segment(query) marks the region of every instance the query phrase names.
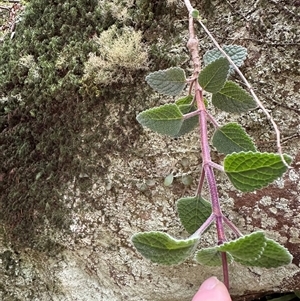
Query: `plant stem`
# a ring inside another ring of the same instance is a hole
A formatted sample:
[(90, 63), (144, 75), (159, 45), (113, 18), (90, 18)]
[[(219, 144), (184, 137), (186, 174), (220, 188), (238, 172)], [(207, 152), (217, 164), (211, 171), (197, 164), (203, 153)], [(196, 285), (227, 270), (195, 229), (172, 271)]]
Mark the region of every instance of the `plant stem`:
[[(208, 142), (207, 131), (206, 108), (200, 112), (199, 118), (200, 128), (200, 135), (204, 169), (209, 188), (212, 206), (212, 211), (215, 217), (216, 225), (218, 240), (218, 244), (225, 243), (226, 239), (223, 222), (223, 214), (220, 205), (216, 182), (213, 170), (212, 161), (210, 155), (209, 144)], [(229, 280), (228, 267), (226, 253), (221, 253), (223, 271), (224, 283), (229, 290)]]
[(224, 172), (224, 167), (223, 166), (218, 164), (211, 161), (209, 164), (210, 166), (223, 172)]
[[(217, 232), (218, 240), (218, 244), (225, 243), (226, 239), (223, 222), (223, 214), (221, 210), (215, 177), (213, 171), (212, 161), (211, 159), (208, 138), (206, 111), (206, 109), (203, 101), (202, 90), (197, 80), (195, 87), (196, 99), (199, 112), (200, 139), (201, 144), (203, 163), (203, 170), (208, 183), (211, 200), (212, 208), (212, 212), (215, 217)], [(223, 271), (224, 283), (229, 289), (229, 281), (228, 266), (227, 262), (226, 253), (222, 253), (222, 261)]]
[(240, 232), (240, 231), (227, 217), (223, 216), (223, 220), (228, 227), (238, 236), (236, 237), (240, 237), (244, 235)]
[[(229, 278), (228, 267), (227, 256), (226, 252), (221, 252), (222, 263), (224, 279), (224, 283), (227, 288), (228, 290), (229, 288)], [(224, 276), (227, 275), (227, 277)]]
[(201, 196), (201, 192), (203, 187), (205, 176), (205, 172), (203, 168), (202, 168), (199, 181), (196, 193), (196, 196), (200, 197)]
[[(202, 171), (198, 187), (197, 194), (200, 194), (199, 188), (202, 188), (203, 182), (203, 173), (206, 178), (208, 184), (212, 207), (212, 214), (205, 223), (204, 227), (203, 226), (195, 233), (200, 234), (204, 231), (203, 228), (207, 228), (215, 218), (218, 238), (218, 244), (225, 243), (226, 239), (223, 222), (223, 215), (221, 210), (215, 177), (213, 171), (213, 167), (214, 165), (211, 159), (208, 139), (207, 122), (208, 117), (202, 92), (203, 91), (198, 81), (198, 78), (200, 70), (200, 62), (198, 50), (198, 40), (195, 35), (193, 19), (190, 15), (189, 22), (189, 39), (187, 45), (191, 54), (192, 60), (194, 64), (193, 81), (190, 85), (194, 85), (195, 97), (197, 105), (199, 118), (200, 140), (202, 155)], [(228, 267), (226, 253), (222, 253), (222, 260), (224, 283), (229, 289), (229, 280)]]
[[(263, 112), (266, 116), (268, 120), (270, 120), (276, 134), (277, 149), (282, 161), (287, 167), (288, 168), (290, 168), (284, 157), (282, 152), (281, 141), (280, 132), (275, 121), (269, 113), (265, 108), (262, 103), (257, 96), (252, 87), (244, 75), (232, 60), (228, 54), (224, 51), (216, 40), (211, 33), (199, 18), (198, 17), (198, 22), (215, 45), (218, 49), (230, 63), (234, 69), (238, 74), (249, 90), (255, 101), (262, 110)], [(190, 0), (184, 0), (185, 5), (189, 13), (190, 15), (194, 9), (191, 4)]]
[(209, 112), (206, 112), (208, 118), (214, 126), (214, 127), (218, 129), (219, 127), (218, 123), (217, 122)]
[(198, 110), (188, 113), (184, 114), (183, 119), (184, 117), (184, 121), (185, 120), (198, 115), (199, 113), (199, 111)]

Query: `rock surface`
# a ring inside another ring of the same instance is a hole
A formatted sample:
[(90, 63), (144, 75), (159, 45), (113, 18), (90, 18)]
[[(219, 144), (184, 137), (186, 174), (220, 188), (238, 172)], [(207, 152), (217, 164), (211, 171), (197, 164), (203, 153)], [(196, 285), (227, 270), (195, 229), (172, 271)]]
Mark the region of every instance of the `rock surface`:
[[(191, 260), (178, 266), (162, 267), (151, 263), (138, 256), (129, 239), (135, 232), (155, 230), (165, 231), (176, 237), (188, 237), (180, 226), (174, 203), (180, 197), (194, 194), (201, 160), (197, 132), (175, 140), (160, 136), (146, 130), (135, 138), (135, 130), (139, 126), (130, 124), (137, 112), (136, 102), (126, 106), (121, 103), (108, 104), (106, 108), (109, 113), (105, 122), (107, 127), (114, 130), (107, 137), (115, 147), (105, 150), (109, 162), (106, 174), (91, 177), (92, 185), (84, 192), (77, 188), (75, 181), (69, 183), (69, 188), (63, 192), (63, 199), (68, 205), (72, 219), (69, 233), (51, 232), (46, 226), (44, 232), (62, 249), (50, 248), (47, 252), (39, 251), (38, 246), (22, 249), (10, 244), (5, 235), (5, 229), (1, 232), (0, 258), (2, 263), (0, 269), (0, 299), (4, 301), (19, 300), (121, 301), (125, 300), (154, 301), (188, 301), (207, 277), (215, 275), (222, 279), (221, 269), (200, 266)], [(244, 71), (279, 126), (284, 144), (284, 152), (293, 156), (292, 168), (280, 179), (268, 187), (253, 193), (241, 194), (234, 189), (223, 175), (219, 175), (219, 186), (222, 202), (222, 208), (228, 217), (246, 234), (258, 229), (264, 230), (268, 236), (285, 245), (294, 256), (293, 263), (288, 266), (270, 270), (243, 267), (236, 264), (230, 265), (231, 293), (235, 300), (248, 300), (272, 291), (284, 292), (300, 289), (300, 233), (299, 196), (300, 188), (299, 117), (300, 113), (299, 100), (300, 75), (299, 70), (299, 1), (273, 1), (248, 1), (240, 5), (237, 1), (211, 1), (210, 8), (214, 13), (208, 17), (208, 26), (219, 41), (224, 44), (236, 43), (247, 47), (249, 55)], [(243, 116), (231, 116), (217, 113), (220, 123), (226, 120), (235, 120), (243, 124), (256, 141), (261, 151), (277, 150), (271, 126), (259, 110)], [(208, 246), (216, 242), (213, 229), (203, 236), (203, 244)], [(199, 29), (202, 53), (212, 45)], [(171, 172), (175, 173), (175, 180), (171, 187), (164, 187), (163, 180)], [(191, 186), (183, 186), (181, 176), (191, 174), (195, 178)], [(214, 151), (212, 156), (217, 163), (223, 161)], [(138, 112), (151, 105), (138, 104)], [(164, 99), (156, 99), (152, 102), (165, 103)], [(121, 143), (128, 139), (123, 150)], [(127, 100), (132, 95), (124, 95)], [(183, 38), (182, 45), (186, 42)]]

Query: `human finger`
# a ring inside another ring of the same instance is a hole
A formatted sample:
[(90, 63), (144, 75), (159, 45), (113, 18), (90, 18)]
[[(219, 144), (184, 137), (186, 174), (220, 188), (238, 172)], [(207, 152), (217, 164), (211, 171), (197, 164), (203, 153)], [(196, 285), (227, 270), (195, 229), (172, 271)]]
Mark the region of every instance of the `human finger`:
[(232, 301), (232, 300), (227, 289), (225, 285), (215, 277), (210, 277), (212, 278), (209, 278), (205, 281), (203, 283), (200, 287), (198, 291), (192, 300), (193, 301)]

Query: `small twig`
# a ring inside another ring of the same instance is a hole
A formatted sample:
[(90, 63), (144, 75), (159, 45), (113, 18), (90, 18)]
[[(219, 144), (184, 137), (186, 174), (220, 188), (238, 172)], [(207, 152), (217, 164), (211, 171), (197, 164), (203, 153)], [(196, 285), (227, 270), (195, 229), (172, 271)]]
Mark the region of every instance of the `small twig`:
[(223, 220), (228, 227), (235, 233), (237, 237), (240, 237), (244, 235), (240, 232), (240, 231), (227, 217), (223, 216)]
[(287, 43), (282, 42), (278, 42), (263, 40), (261, 40), (253, 38), (241, 38), (243, 37), (237, 38), (232, 38), (228, 37), (230, 38), (224, 38), (227, 40), (232, 40), (251, 41), (255, 42), (259, 44), (262, 44), (271, 46), (275, 47), (280, 46), (296, 46), (300, 45), (300, 42), (285, 42)]
[(224, 172), (224, 167), (223, 166), (213, 162), (210, 162), (209, 165), (214, 168), (223, 172)]
[(210, 113), (206, 111), (206, 114), (208, 118), (214, 126), (215, 128), (219, 128), (219, 125), (215, 119)]
[(198, 116), (199, 114), (199, 110), (195, 110), (195, 111), (188, 113), (184, 114), (183, 119), (185, 120), (195, 116)]
[[(300, 133), (297, 132), (290, 135), (291, 136), (283, 137), (281, 141), (282, 141), (282, 145), (286, 144), (287, 143), (292, 139), (299, 137), (300, 137)], [(259, 146), (263, 146), (276, 143), (276, 140), (274, 139), (270, 139), (272, 140), (264, 141), (258, 141), (257, 144)]]
[(271, 122), (273, 127), (276, 134), (277, 148), (282, 161), (288, 168), (290, 168), (288, 164), (284, 158), (282, 151), (281, 144), (280, 132), (274, 120), (258, 98), (249, 82), (248, 81), (243, 74), (230, 57), (221, 47), (206, 27), (201, 21), (200, 19), (197, 20), (201, 26), (207, 34), (218, 49), (230, 63), (234, 69), (239, 75), (249, 90), (252, 96), (257, 104), (262, 110), (266, 116), (269, 121)]
[(189, 0), (184, 0), (184, 2), (189, 13), (190, 15), (193, 10), (193, 8)]

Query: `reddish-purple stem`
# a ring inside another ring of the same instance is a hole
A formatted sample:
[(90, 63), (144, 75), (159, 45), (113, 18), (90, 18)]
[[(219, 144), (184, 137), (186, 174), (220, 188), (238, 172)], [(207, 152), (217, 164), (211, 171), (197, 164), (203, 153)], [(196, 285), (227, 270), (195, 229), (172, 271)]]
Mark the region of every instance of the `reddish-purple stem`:
[(206, 112), (207, 116), (214, 126), (215, 128), (219, 128), (219, 126), (217, 122), (210, 113)]
[[(189, 33), (190, 37), (187, 45), (191, 54), (192, 60), (194, 65), (193, 80), (189, 85), (194, 86), (195, 98), (197, 105), (199, 119), (200, 141), (202, 153), (202, 170), (197, 191), (197, 195), (201, 195), (201, 190), (203, 186), (204, 176), (206, 179), (208, 184), (212, 207), (212, 214), (207, 220), (196, 232), (193, 236), (202, 234), (209, 225), (215, 220), (216, 224), (218, 240), (218, 244), (225, 243), (226, 239), (223, 222), (223, 214), (221, 210), (216, 182), (213, 170), (214, 167), (219, 167), (211, 161), (210, 150), (208, 139), (207, 119), (214, 120), (207, 112), (206, 109), (202, 92), (202, 88), (198, 82), (198, 77), (200, 70), (200, 62), (198, 50), (198, 41), (195, 35), (194, 30), (193, 18), (189, 17)], [(222, 252), (221, 254), (223, 270), (224, 283), (229, 289), (229, 280), (228, 267), (226, 253)]]
[(195, 111), (193, 111), (189, 113), (184, 114), (183, 119), (185, 120), (195, 116), (199, 115), (199, 111), (197, 110)]
[[(221, 252), (222, 264), (223, 269), (224, 281), (225, 286), (229, 289), (229, 276), (228, 269), (227, 254), (225, 252)], [(227, 275), (227, 277), (224, 276)]]
[(200, 179), (199, 180), (197, 189), (196, 194), (198, 197), (202, 194), (201, 193), (203, 186), (205, 178), (205, 173), (203, 167), (200, 175)]
[[(202, 162), (206, 179), (208, 184), (210, 195), (212, 207), (212, 213), (215, 217), (216, 227), (217, 228), (218, 244), (225, 243), (226, 239), (223, 222), (223, 215), (221, 210), (215, 177), (213, 171), (212, 162), (210, 154), (210, 150), (208, 141), (206, 111), (202, 95), (202, 90), (200, 86), (197, 81), (195, 86), (196, 100), (199, 111), (200, 139), (201, 143), (202, 155), (203, 162)], [(222, 261), (223, 271), (224, 283), (229, 289), (229, 281), (228, 266), (227, 262), (226, 253), (222, 253)]]

